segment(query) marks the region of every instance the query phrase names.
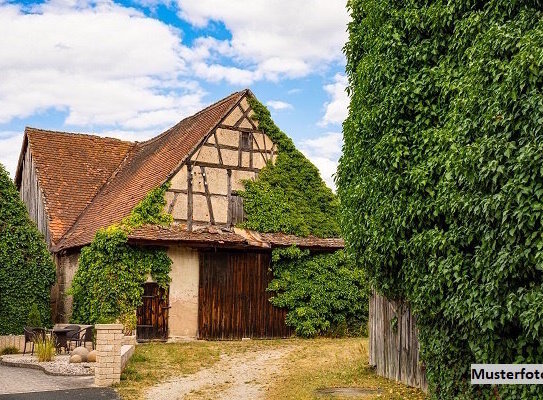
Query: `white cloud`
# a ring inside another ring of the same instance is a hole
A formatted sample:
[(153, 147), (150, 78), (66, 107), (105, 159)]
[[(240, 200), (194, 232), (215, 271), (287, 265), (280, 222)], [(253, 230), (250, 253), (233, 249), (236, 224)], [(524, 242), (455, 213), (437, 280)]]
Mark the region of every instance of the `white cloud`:
[(145, 16), (134, 9), (120, 6), (110, 1), (89, 2), (85, 1), (53, 0), (33, 7), (29, 12), (23, 11), (20, 6), (0, 5), (0, 46), (2, 53), (0, 60), (0, 123), (5, 123), (16, 117), (22, 118), (50, 108), (67, 112), (66, 124), (85, 126), (90, 124), (142, 128), (176, 122), (185, 115), (202, 107), (203, 90), (183, 78), (188, 70), (184, 58), (185, 48), (180, 41), (180, 33), (159, 21)]
[(345, 90), (348, 84), (346, 75), (336, 74), (333, 79), (333, 83), (325, 85), (324, 89), (330, 97), (330, 101), (324, 104), (325, 113), (322, 119), (318, 125), (325, 126), (332, 124), (341, 124), (347, 116), (348, 112), (349, 98)]
[(294, 109), (293, 108), (292, 104), (283, 101), (277, 100), (271, 100), (266, 103), (266, 105), (274, 110), (278, 111), (290, 109)]
[(12, 179), (15, 177), (15, 172), (19, 156), (20, 151), (22, 144), (23, 135), (21, 132), (5, 131), (0, 133), (0, 161), (4, 166), (10, 175)]
[[(227, 2), (220, 0), (177, 0), (180, 16), (195, 26), (204, 27), (211, 21), (221, 21), (232, 34), (231, 40), (220, 41), (213, 39), (196, 43), (202, 62), (206, 55), (217, 54), (229, 57), (238, 63), (241, 68), (251, 73), (244, 76), (248, 83), (261, 79), (276, 80), (282, 77), (296, 78), (301, 77), (322, 69), (332, 62), (343, 62), (342, 48), (347, 38), (346, 27), (349, 18), (344, 2), (325, 0), (232, 0)], [(229, 78), (231, 71), (223, 70), (215, 75), (216, 79), (223, 79), (232, 83), (237, 81)], [(200, 67), (200, 71), (206, 71)]]
[(314, 163), (320, 171), (322, 177), (326, 183), (330, 188), (335, 189), (335, 185), (333, 180), (333, 176), (336, 172), (337, 168), (338, 160), (341, 154), (342, 148), (342, 134), (337, 132), (328, 132), (319, 137), (314, 139), (309, 139), (303, 140), (300, 144), (300, 149), (304, 155)]

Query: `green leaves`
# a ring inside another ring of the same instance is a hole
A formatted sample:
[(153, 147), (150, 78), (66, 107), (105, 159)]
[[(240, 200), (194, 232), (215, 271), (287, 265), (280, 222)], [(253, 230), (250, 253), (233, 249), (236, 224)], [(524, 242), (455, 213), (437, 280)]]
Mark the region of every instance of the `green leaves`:
[(240, 193), (244, 200), (244, 208), (247, 219), (242, 225), (246, 228), (262, 232), (280, 232), (304, 236), (313, 235), (321, 237), (338, 237), (340, 232), (338, 222), (338, 208), (339, 204), (337, 198), (321, 179), (318, 169), (300, 152), (295, 147), (291, 139), (275, 125), (268, 110), (257, 100), (253, 98), (248, 98), (260, 127), (278, 146), (278, 154), (275, 164), (270, 163), (260, 171), (258, 178), (254, 181), (245, 181), (245, 191)]
[[(385, 296), (407, 300), (417, 315), (420, 339), (432, 396), (440, 399), (493, 398), (493, 390), (468, 385), (470, 362), (541, 362), (543, 356), (541, 337), (542, 236), (543, 150), (543, 3), (510, 1), (398, 2), (382, 0), (351, 0), (348, 5), (353, 19), (349, 26), (349, 41), (345, 47), (351, 99), (349, 116), (344, 124), (344, 146), (337, 177), (338, 194), (341, 201), (341, 222), (350, 255), (363, 267), (372, 285)], [(501, 398), (531, 399), (543, 395), (539, 387), (500, 387), (495, 392)]]
[(358, 334), (365, 332), (365, 325), (367, 321), (368, 288), (361, 269), (355, 269), (342, 250), (331, 254), (312, 254), (308, 251), (303, 251), (293, 246), (288, 248), (274, 250), (272, 254), (272, 270), (275, 278), (270, 282), (268, 290), (275, 292), (275, 296), (271, 300), (272, 304), (289, 309), (285, 322), (295, 328), (297, 335), (311, 337), (319, 334), (336, 332)]
[(143, 224), (168, 224), (172, 217), (164, 212), (165, 194), (169, 184), (165, 184), (149, 193), (119, 225), (114, 225), (98, 231), (90, 245), (83, 248), (79, 260), (79, 266), (74, 277), (70, 291), (73, 296), (73, 304), (72, 321), (80, 323), (94, 323), (114, 321), (120, 317), (130, 323), (129, 315), (133, 315), (136, 309), (141, 303), (143, 292), (143, 284), (150, 275), (162, 287), (167, 288), (170, 281), (169, 274), (172, 262), (163, 248), (133, 246), (128, 244), (127, 232)]
[(50, 304), (50, 295), (51, 287), (55, 281), (56, 269), (43, 237), (33, 222), (29, 219), (27, 210), (15, 186), (3, 166), (0, 164), (0, 334), (21, 334), (29, 316), (32, 307), (35, 307), (33, 320), (47, 325), (51, 325)]

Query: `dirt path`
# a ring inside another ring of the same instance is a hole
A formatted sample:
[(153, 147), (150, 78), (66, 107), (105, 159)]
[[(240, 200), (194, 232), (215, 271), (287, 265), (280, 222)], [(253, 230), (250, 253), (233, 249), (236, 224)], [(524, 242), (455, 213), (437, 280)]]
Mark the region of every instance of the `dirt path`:
[(283, 358), (292, 351), (294, 347), (284, 347), (277, 349), (253, 351), (231, 356), (221, 355), (221, 360), (209, 368), (201, 370), (194, 374), (183, 377), (173, 379), (153, 387), (147, 392), (146, 399), (151, 400), (206, 399), (234, 400), (241, 399), (252, 399), (257, 400), (263, 398), (268, 385), (275, 375), (279, 373)]

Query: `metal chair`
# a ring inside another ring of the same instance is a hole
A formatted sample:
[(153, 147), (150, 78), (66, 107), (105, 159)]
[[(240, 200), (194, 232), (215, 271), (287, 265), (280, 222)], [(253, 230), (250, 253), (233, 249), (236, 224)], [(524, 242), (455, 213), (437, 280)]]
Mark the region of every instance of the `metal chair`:
[(42, 342), (45, 338), (46, 330), (43, 328), (29, 327), (25, 327), (24, 330), (24, 337), (25, 339), (23, 355), (25, 355), (26, 351), (27, 343), (32, 343), (31, 351), (31, 355), (33, 355), (34, 349), (34, 345), (38, 340), (42, 340)]

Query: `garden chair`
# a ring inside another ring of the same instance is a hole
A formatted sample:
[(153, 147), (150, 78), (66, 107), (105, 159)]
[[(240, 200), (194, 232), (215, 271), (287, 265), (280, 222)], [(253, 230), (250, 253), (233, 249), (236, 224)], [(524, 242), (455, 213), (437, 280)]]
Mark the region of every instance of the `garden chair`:
[(69, 353), (72, 349), (72, 343), (74, 343), (76, 348), (77, 347), (77, 343), (80, 341), (82, 332), (85, 330), (78, 325), (69, 325), (64, 329), (68, 332), (66, 334), (67, 346), (66, 348)]
[(24, 339), (25, 339), (23, 355), (25, 355), (26, 351), (27, 343), (32, 343), (31, 351), (31, 355), (33, 355), (34, 349), (34, 345), (37, 341), (42, 340), (42, 342), (45, 338), (46, 330), (43, 328), (29, 327), (25, 327), (24, 330)]
[(79, 339), (74, 339), (74, 340), (76, 347), (83, 346), (88, 342), (92, 343), (92, 347), (93, 351), (95, 349), (94, 338), (94, 326), (87, 326), (89, 327), (82, 328), (79, 332)]

